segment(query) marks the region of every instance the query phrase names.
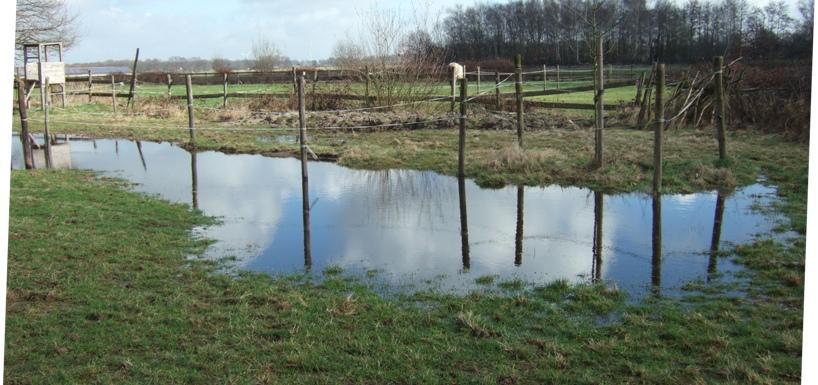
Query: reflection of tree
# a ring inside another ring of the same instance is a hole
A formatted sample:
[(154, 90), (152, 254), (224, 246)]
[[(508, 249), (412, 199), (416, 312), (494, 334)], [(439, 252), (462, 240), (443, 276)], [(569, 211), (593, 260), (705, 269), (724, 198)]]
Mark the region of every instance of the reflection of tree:
[(461, 245), (463, 270), (468, 271), (470, 267), (470, 258), (468, 234), (467, 208), (466, 201), (465, 179), (462, 176), (458, 178), (459, 207), (460, 217), (460, 223)]
[(368, 211), (364, 217), (373, 222), (381, 223), (397, 223), (401, 224), (407, 222), (407, 215), (414, 215), (416, 224), (431, 227), (438, 221), (445, 219), (444, 208), (450, 204), (452, 197), (452, 186), (447, 177), (443, 177), (431, 172), (424, 172), (409, 170), (379, 170), (377, 171), (356, 171), (357, 174), (364, 176), (365, 186), (371, 186), (376, 193), (376, 200), (374, 205), (364, 204), (364, 209)]
[(517, 188), (516, 222), (515, 243), (515, 258), (514, 263), (516, 266), (520, 266), (522, 262), (523, 240), (524, 202), (524, 187), (520, 184)]
[(652, 275), (651, 273), (653, 291), (656, 296), (660, 295), (661, 285), (662, 242), (662, 231), (661, 196), (658, 194), (654, 194), (652, 203), (653, 209), (652, 244)]
[(603, 193), (595, 191), (594, 194), (594, 223), (593, 246), (592, 276), (594, 282), (600, 281), (602, 277), (602, 248), (603, 212)]
[(717, 263), (723, 218), (725, 198), (721, 191), (718, 191), (714, 217), (709, 258), (707, 279), (708, 281), (713, 278), (717, 271)]

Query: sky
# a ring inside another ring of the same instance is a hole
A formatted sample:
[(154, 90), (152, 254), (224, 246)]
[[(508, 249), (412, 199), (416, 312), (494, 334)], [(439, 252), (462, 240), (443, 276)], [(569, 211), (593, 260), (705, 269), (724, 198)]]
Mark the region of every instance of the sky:
[[(396, 0), (392, 1), (356, 0), (334, 1), (328, 0), (81, 0), (67, 0), (70, 9), (79, 16), (80, 42), (67, 53), (66, 62), (82, 62), (132, 57), (136, 47), (140, 48), (140, 57), (162, 59), (174, 56), (210, 58), (216, 56), (232, 59), (250, 58), (252, 41), (263, 37), (275, 42), (284, 55), (297, 60), (324, 59), (331, 55), (335, 42), (353, 33), (361, 24), (360, 14), (369, 12), (373, 8), (395, 10), (402, 17), (413, 19), (415, 14), (432, 15), (424, 19), (444, 16), (445, 10), (459, 4), (472, 5), (476, 0)], [(418, 9), (429, 9), (419, 13)]]
[[(75, 63), (130, 58), (138, 46), (141, 58), (165, 59), (172, 56), (239, 59), (250, 58), (252, 41), (263, 38), (273, 41), (286, 56), (298, 60), (324, 59), (330, 57), (334, 46), (337, 41), (354, 34), (364, 20), (363, 15), (375, 8), (397, 13), (408, 20), (420, 20), (428, 23), (445, 16), (446, 10), (458, 5), (466, 7), (476, 4), (479, 0), (393, 0), (387, 1), (367, 0), (72, 0), (67, 0), (70, 9), (78, 15), (79, 43), (66, 53), (66, 62)], [(749, 0), (752, 5), (766, 4), (767, 0)], [(786, 0), (794, 14), (796, 0)], [(482, 0), (481, 3), (504, 2), (508, 0)]]

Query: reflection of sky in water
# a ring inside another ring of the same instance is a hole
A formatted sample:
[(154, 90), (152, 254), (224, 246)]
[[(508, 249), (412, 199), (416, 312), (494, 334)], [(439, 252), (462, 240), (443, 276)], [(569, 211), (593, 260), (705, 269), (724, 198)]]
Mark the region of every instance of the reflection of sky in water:
[[(461, 248), (458, 188), (457, 179), (428, 172), (401, 170), (377, 171), (350, 170), (330, 163), (310, 162), (310, 185), (313, 271), (320, 271), (328, 265), (339, 265), (350, 271), (380, 270), (384, 280), (394, 283), (419, 283), (445, 275), (437, 284), (444, 288), (473, 287), (475, 277), (498, 274), (502, 279), (516, 277), (542, 283), (557, 279), (588, 280), (593, 276), (594, 194), (588, 189), (555, 187), (525, 187), (522, 265), (515, 266), (515, 236), (517, 188), (481, 189), (470, 181), (465, 181), (471, 266), (464, 272)], [(199, 208), (209, 215), (221, 217), (224, 223), (202, 230), (203, 235), (217, 241), (205, 254), (212, 258), (235, 256), (240, 267), (270, 273), (302, 271), (304, 267), (301, 210), (300, 165), (297, 159), (201, 152), (197, 156)], [(71, 160), (73, 167), (96, 170), (137, 183), (136, 190), (155, 194), (174, 202), (191, 203), (191, 154), (168, 143), (141, 142), (144, 169), (136, 142), (119, 140), (72, 141)], [(632, 193), (604, 196), (601, 278), (617, 282), (622, 288), (639, 291), (651, 283), (652, 205), (649, 195)], [(667, 288), (678, 287), (682, 282), (706, 277), (716, 203), (716, 193), (662, 196), (663, 253), (661, 284)], [(769, 233), (776, 219), (751, 211), (751, 205), (769, 203), (774, 197), (774, 189), (755, 184), (736, 192), (725, 200), (721, 244), (746, 242), (756, 233)], [(20, 141), (15, 137), (13, 157), (14, 167), (20, 167)], [(719, 272), (736, 270), (728, 260), (719, 260)]]

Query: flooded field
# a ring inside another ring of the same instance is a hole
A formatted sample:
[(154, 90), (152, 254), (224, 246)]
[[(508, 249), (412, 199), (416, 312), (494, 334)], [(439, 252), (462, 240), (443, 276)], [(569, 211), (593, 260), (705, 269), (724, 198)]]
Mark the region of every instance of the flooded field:
[[(368, 171), (348, 169), (331, 163), (310, 162), (311, 258), (306, 260), (303, 245), (300, 163), (297, 159), (201, 152), (195, 155), (172, 144), (121, 140), (72, 140), (66, 166), (97, 171), (137, 183), (136, 190), (198, 207), (206, 214), (222, 218), (221, 224), (201, 229), (201, 235), (216, 241), (204, 254), (208, 258), (235, 257), (235, 267), (273, 274), (309, 271), (319, 274), (328, 266), (339, 266), (349, 273), (374, 276), (391, 286), (430, 287), (463, 292), (480, 286), (475, 279), (491, 275), (498, 282), (519, 278), (525, 282), (543, 284), (559, 279), (575, 282), (601, 280), (637, 295), (652, 289), (672, 293), (686, 281), (729, 275), (739, 268), (718, 255), (718, 250), (729, 244), (749, 241), (757, 234), (769, 234), (780, 217), (752, 209), (767, 205), (775, 199), (775, 189), (757, 183), (725, 196), (714, 192), (663, 196), (658, 201), (643, 193), (608, 195), (582, 188), (553, 186), (482, 189), (470, 181), (428, 172), (405, 170)], [(21, 168), (20, 138), (13, 138), (13, 167)]]

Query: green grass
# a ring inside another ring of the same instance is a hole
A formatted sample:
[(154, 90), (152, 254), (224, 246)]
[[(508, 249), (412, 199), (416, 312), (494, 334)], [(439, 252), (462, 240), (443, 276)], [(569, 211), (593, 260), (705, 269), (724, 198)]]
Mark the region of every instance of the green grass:
[[(427, 291), (386, 299), (358, 280), (346, 278), (338, 268), (329, 268), (319, 284), (290, 277), (273, 278), (249, 273), (234, 277), (217, 274), (215, 264), (185, 257), (199, 252), (207, 241), (190, 238), (190, 228), (211, 222), (188, 208), (127, 191), (122, 183), (81, 172), (36, 170), (12, 172), (5, 367), (5, 382), (14, 384), (275, 383), (378, 383), (657, 384), (680, 383), (737, 384), (798, 383), (800, 374), (804, 252), (804, 236), (787, 246), (765, 241), (738, 246), (731, 256), (746, 266), (745, 279), (732, 286), (691, 292), (683, 299), (653, 298), (629, 305), (623, 294), (600, 285), (570, 285), (563, 281), (527, 288), (518, 280), (498, 284), (511, 291), (506, 295), (477, 292), (462, 297)], [(806, 167), (783, 157), (769, 173), (772, 182), (779, 184), (787, 207), (805, 212), (805, 187), (795, 183), (806, 176)], [(746, 298), (730, 297), (723, 290), (746, 291)]]

